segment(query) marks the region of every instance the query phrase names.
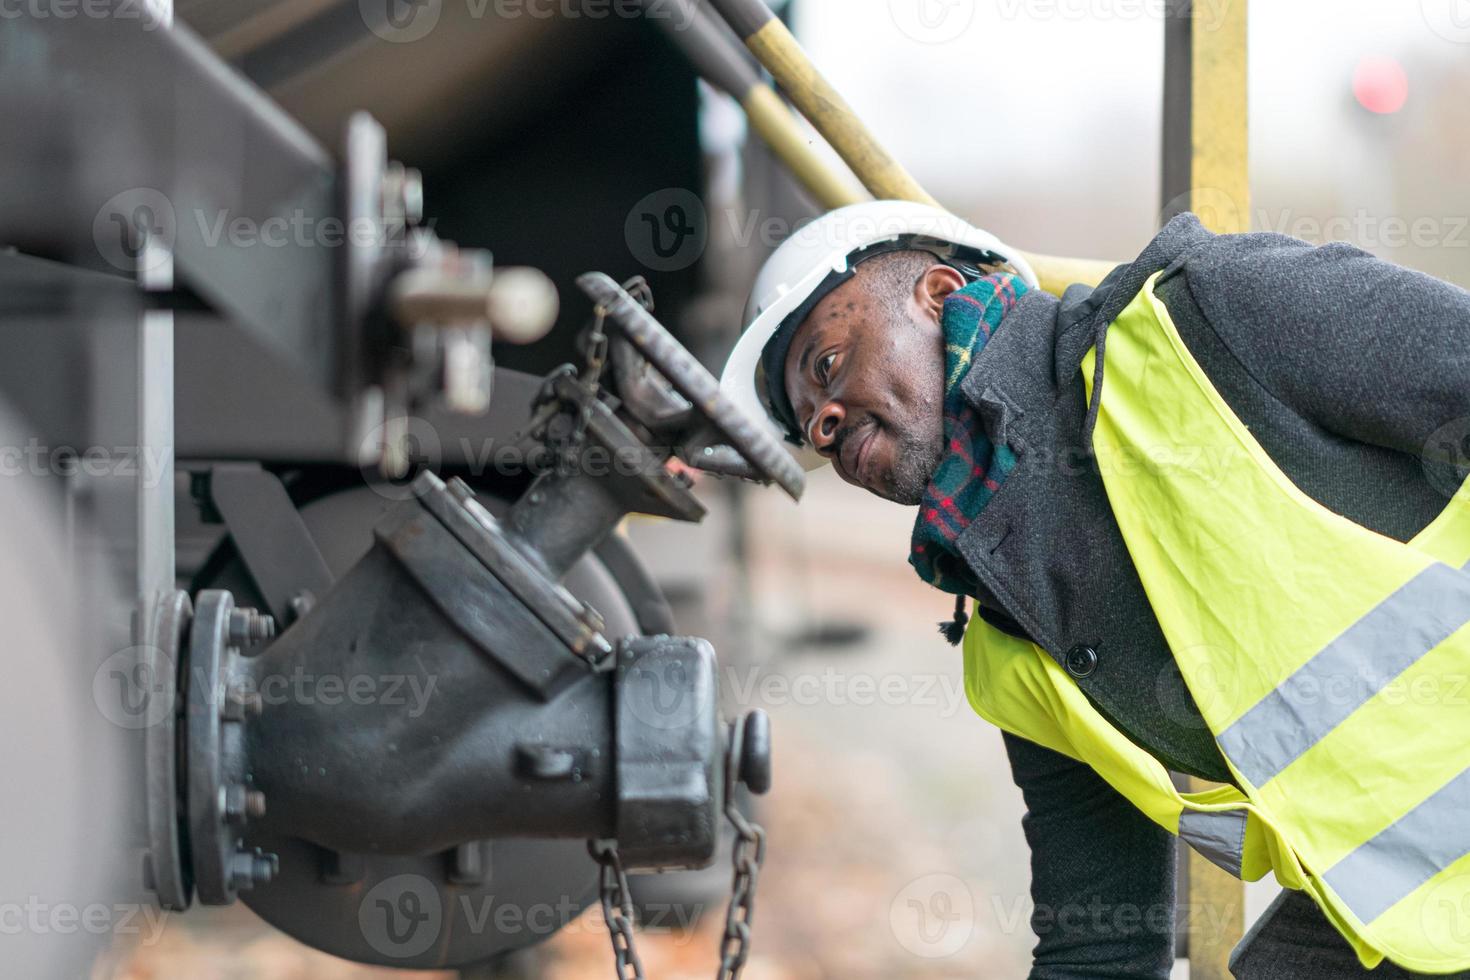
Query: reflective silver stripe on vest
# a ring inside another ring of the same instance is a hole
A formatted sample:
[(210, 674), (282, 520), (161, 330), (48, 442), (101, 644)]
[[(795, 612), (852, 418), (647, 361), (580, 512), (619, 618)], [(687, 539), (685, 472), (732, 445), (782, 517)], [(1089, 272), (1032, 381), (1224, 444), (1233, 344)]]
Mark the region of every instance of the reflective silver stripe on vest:
[(1245, 834), (1248, 816), (1246, 810), (1208, 811), (1186, 810), (1179, 817), (1179, 836), (1215, 864), (1238, 878), (1241, 877)]
[(1342, 859), (1324, 875), (1324, 880), (1363, 923), (1368, 924), (1431, 878), (1470, 851), (1470, 770), (1466, 770), (1394, 823)]
[(1262, 786), (1329, 733), (1400, 674), (1470, 620), (1470, 575), (1439, 562), (1424, 569), (1349, 627), (1217, 737), (1224, 754), (1255, 787)]

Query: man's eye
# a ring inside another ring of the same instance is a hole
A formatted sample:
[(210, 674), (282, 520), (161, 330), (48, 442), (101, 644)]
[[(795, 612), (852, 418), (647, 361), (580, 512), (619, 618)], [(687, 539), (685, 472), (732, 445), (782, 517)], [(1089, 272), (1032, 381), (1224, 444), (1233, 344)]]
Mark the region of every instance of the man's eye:
[(819, 382), (824, 385), (828, 384), (830, 380), (830, 372), (835, 359), (835, 353), (828, 353), (819, 359), (816, 365), (816, 375)]

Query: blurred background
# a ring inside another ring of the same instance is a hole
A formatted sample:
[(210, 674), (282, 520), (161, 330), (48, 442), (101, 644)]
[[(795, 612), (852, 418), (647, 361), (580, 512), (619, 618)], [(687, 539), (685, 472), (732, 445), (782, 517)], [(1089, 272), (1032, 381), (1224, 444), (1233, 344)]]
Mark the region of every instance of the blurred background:
[[(700, 482), (712, 516), (698, 527), (632, 518), (623, 531), (668, 597), (680, 631), (711, 637), (721, 654), (723, 695), (730, 708), (766, 708), (776, 728), (775, 788), (759, 807), (771, 841), (757, 908), (751, 980), (839, 978), (1011, 978), (1024, 975), (1032, 942), (1021, 806), (996, 732), (972, 714), (963, 697), (959, 656), (936, 632), (951, 603), (922, 584), (905, 565), (912, 512), (853, 491), (827, 471), (815, 474), (799, 509), (774, 491)], [(745, 295), (760, 259), (815, 208), (756, 139), (732, 98), (697, 80), (685, 59), (646, 17), (593, 16), (580, 0), (541, 6), (442, 0), (422, 36), (386, 38), (365, 27), (365, 2), (176, 0), (175, 16), (328, 146), (337, 145), (347, 113), (364, 107), (385, 124), (391, 155), (423, 170), (426, 222), (448, 239), (494, 251), (497, 262), (541, 267), (569, 297), (571, 277), (590, 268), (649, 278), (660, 319), (715, 370), (738, 332)], [(1023, 249), (1124, 261), (1138, 253), (1159, 226), (1164, 3), (1147, 0), (793, 0), (779, 9), (820, 67), (918, 181), (950, 209)], [(1318, 241), (1347, 240), (1386, 258), (1470, 287), (1470, 7), (1461, 0), (1256, 0), (1250, 12), (1251, 227)], [(408, 974), (351, 964), (308, 949), (238, 907), (165, 916), (158, 931), (103, 951), (91, 976), (124, 980), (350, 980)], [(641, 952), (651, 977), (707, 976), (722, 926), (729, 871), (721, 862), (694, 884), (651, 884)], [(577, 980), (608, 975), (608, 938), (596, 909), (492, 974)], [(687, 191), (699, 199), (697, 244), (668, 261), (636, 216)], [(541, 373), (570, 356), (586, 308), (573, 308), (542, 343), (497, 351), (498, 364)], [(1249, 912), (1264, 908), (1270, 889), (1251, 890)], [(1198, 18), (1233, 0), (1196, 0)]]

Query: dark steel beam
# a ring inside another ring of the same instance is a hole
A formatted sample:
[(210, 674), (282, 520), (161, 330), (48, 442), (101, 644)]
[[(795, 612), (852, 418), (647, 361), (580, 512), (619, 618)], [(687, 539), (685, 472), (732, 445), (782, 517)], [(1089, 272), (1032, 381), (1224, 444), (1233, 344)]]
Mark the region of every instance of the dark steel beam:
[(109, 16), (21, 17), (0, 20), (0, 126), (6, 134), (6, 152), (0, 156), (0, 244), (79, 266), (133, 277), (139, 273), (142, 233), (172, 252), (177, 278), (315, 383), (332, 389), (338, 372), (333, 231), (337, 212), (335, 167), (327, 152), (254, 86), (218, 59), (188, 28), (148, 21), (140, 3), (106, 8)]

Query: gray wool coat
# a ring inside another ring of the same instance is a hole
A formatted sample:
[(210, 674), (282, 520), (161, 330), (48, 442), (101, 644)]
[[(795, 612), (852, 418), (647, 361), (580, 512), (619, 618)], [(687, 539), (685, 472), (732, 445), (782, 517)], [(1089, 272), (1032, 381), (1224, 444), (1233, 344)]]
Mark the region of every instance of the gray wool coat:
[[(1060, 300), (1036, 290), (1021, 298), (976, 360), (961, 386), (993, 440), (1016, 450), (1018, 464), (956, 543), (978, 581), (981, 615), (995, 626), (1037, 643), (1060, 663), (1104, 716), (1172, 769), (1226, 782), (1230, 775), (1174, 663), (1110, 511), (1100, 477), (1084, 448), (1085, 395), (1079, 362), (1151, 275), (1185, 343), (1230, 406), (1286, 475), (1319, 503), (1377, 532), (1407, 541), (1438, 514), (1470, 465), (1470, 293), (1339, 243), (1318, 247), (1277, 234), (1215, 236), (1188, 213), (1172, 220), (1133, 263), (1116, 268), (1097, 288), (1073, 287)], [(1029, 810), (1023, 826), (1032, 851), (1036, 980), (1168, 977), (1172, 958), (1174, 887), (1175, 843), (1084, 765), (1008, 735), (1007, 751)], [(1307, 898), (1287, 894), (1275, 905), (1235, 955), (1237, 977), (1404, 977), (1391, 966), (1368, 974)]]

